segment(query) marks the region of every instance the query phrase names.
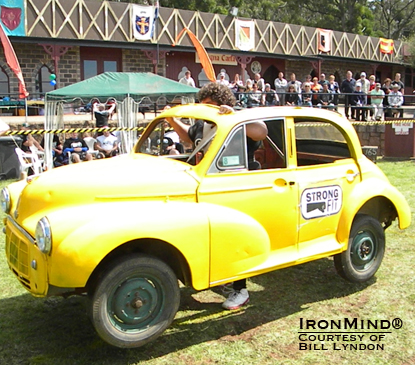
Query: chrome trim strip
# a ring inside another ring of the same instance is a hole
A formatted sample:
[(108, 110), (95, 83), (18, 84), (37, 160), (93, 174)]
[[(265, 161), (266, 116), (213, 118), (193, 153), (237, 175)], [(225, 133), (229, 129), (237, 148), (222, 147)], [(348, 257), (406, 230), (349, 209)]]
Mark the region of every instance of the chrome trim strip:
[(27, 240), (34, 245), (35, 245), (35, 241), (34, 238), (21, 227), (16, 223), (10, 215), (6, 215), (6, 217), (7, 221), (11, 223), (14, 227), (16, 229), (23, 235), (24, 235)]

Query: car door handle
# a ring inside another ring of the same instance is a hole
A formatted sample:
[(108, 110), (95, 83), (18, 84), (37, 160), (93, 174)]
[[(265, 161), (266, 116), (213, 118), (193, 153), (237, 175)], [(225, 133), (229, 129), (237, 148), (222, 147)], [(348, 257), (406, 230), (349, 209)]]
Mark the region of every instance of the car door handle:
[(354, 172), (350, 172), (346, 174), (346, 180), (350, 182), (354, 181), (354, 180), (360, 173), (361, 172), (356, 172), (355, 174)]

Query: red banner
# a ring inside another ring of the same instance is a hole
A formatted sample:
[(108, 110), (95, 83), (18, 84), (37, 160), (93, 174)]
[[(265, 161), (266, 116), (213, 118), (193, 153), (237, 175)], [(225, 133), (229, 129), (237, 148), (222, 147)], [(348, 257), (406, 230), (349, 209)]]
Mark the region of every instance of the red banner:
[(2, 22), (8, 29), (12, 31), (18, 27), (20, 25), (21, 19), (22, 10), (19, 8), (11, 8), (3, 6), (1, 6), (1, 20)]
[(19, 98), (26, 98), (29, 94), (26, 89), (25, 83), (23, 77), (20, 66), (12, 45), (8, 37), (4, 31), (3, 27), (0, 23), (0, 39), (3, 46), (6, 61), (10, 68), (15, 74), (19, 81)]

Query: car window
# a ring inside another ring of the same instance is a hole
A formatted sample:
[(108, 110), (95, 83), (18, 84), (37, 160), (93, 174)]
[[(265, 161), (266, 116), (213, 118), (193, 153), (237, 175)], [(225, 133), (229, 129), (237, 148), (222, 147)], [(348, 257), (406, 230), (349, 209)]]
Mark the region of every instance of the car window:
[[(180, 139), (179, 136), (171, 126), (164, 119), (150, 127), (152, 129), (145, 131), (144, 139), (140, 139), (137, 150), (137, 152), (158, 156), (168, 157), (178, 159), (185, 161), (191, 156), (195, 148), (194, 144), (189, 142), (185, 142)], [(203, 152), (207, 150), (210, 144), (208, 144), (188, 163), (197, 164), (203, 156)], [(194, 120), (182, 118), (182, 121), (187, 124), (192, 125), (194, 124)]]
[(326, 121), (314, 120), (308, 120), (304, 118), (295, 119), (295, 132), (297, 155), (297, 165), (301, 166), (323, 164), (331, 163), (342, 159), (351, 158), (351, 153), (349, 147), (345, 138), (341, 131), (338, 127)]
[(263, 141), (261, 146), (255, 153), (255, 157), (257, 161), (261, 164), (261, 169), (285, 168), (287, 165), (286, 140), (285, 129), (285, 119), (271, 119), (269, 120), (264, 120), (265, 124), (267, 125), (268, 133), (267, 139)]
[(228, 140), (224, 144), (222, 151), (216, 161), (216, 166), (219, 171), (231, 170), (238, 169), (243, 169), (247, 168), (246, 147), (245, 126), (241, 126), (233, 132)]

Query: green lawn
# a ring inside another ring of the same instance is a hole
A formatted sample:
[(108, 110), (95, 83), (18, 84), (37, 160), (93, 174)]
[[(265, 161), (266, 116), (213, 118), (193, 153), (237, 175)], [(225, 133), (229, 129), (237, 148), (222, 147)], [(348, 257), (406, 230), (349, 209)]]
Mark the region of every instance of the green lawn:
[[(186, 288), (182, 290), (180, 310), (173, 324), (159, 339), (143, 348), (128, 350), (114, 348), (101, 341), (94, 331), (85, 313), (85, 299), (81, 297), (59, 298), (34, 298), (26, 292), (8, 270), (4, 252), (4, 234), (0, 236), (0, 364), (159, 364), (328, 364), (408, 365), (415, 364), (415, 316), (413, 307), (415, 302), (414, 247), (415, 236), (414, 225), (404, 231), (400, 231), (395, 223), (387, 232), (387, 249), (382, 266), (373, 280), (364, 284), (351, 284), (340, 278), (335, 272), (332, 259), (324, 259), (252, 278), (248, 283), (252, 300), (244, 310), (233, 312), (222, 311), (220, 304), (223, 298), (218, 290), (198, 292)], [(389, 329), (384, 339), (371, 341), (367, 333), (361, 342), (336, 341), (338, 350), (334, 350), (331, 341), (304, 342), (326, 350), (299, 350), (300, 318), (304, 320), (337, 320), (345, 318), (364, 320), (390, 320), (398, 317), (404, 322), (401, 329)], [(414, 214), (415, 208), (415, 162), (381, 162), (379, 166), (406, 197)], [(343, 345), (357, 344), (381, 344), (384, 350), (345, 350)]]

